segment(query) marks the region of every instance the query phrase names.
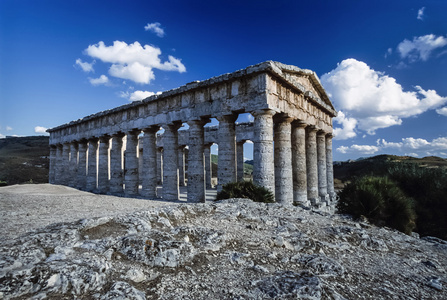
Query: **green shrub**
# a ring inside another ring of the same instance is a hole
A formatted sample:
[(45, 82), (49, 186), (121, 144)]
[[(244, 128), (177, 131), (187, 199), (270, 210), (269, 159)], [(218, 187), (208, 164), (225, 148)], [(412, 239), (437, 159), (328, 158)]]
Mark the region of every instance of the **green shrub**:
[(375, 224), (381, 226), (385, 225), (396, 229), (408, 234), (415, 228), (416, 215), (414, 209), (414, 204), (413, 200), (405, 195), (398, 185), (387, 177), (364, 176), (360, 178), (355, 179), (344, 188), (340, 193), (337, 208), (340, 213), (352, 214), (356, 219), (363, 215)]
[(264, 187), (255, 185), (252, 181), (243, 181), (241, 182), (232, 182), (224, 185), (221, 191), (216, 195), (216, 200), (220, 200), (232, 198), (247, 198), (257, 202), (271, 203), (275, 202), (273, 193), (268, 189)]
[(0, 180), (0, 186), (6, 186), (9, 184), (5, 181)]

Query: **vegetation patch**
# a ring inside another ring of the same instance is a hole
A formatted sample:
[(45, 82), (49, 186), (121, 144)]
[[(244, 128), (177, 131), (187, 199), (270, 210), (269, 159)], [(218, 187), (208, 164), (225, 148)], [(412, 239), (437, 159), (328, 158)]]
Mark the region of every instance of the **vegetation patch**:
[(268, 189), (264, 187), (256, 185), (251, 181), (243, 181), (241, 182), (232, 182), (227, 184), (222, 187), (222, 191), (219, 192), (216, 197), (216, 200), (220, 200), (232, 198), (247, 198), (257, 202), (271, 203), (275, 202), (273, 193)]

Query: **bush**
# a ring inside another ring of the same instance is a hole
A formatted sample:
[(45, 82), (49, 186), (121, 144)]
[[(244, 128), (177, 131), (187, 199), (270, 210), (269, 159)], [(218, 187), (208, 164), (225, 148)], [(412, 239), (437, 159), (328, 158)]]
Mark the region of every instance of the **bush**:
[(220, 200), (232, 198), (247, 198), (257, 202), (271, 203), (275, 202), (273, 193), (268, 189), (264, 187), (256, 185), (251, 181), (243, 181), (241, 182), (232, 182), (224, 185), (221, 191), (216, 195), (216, 200)]
[(365, 176), (360, 178), (355, 179), (350, 183), (340, 192), (337, 206), (338, 212), (350, 214), (357, 218), (364, 216), (373, 223), (379, 226), (389, 226), (405, 233), (410, 234), (415, 227), (416, 215), (414, 209), (414, 201), (406, 196), (397, 184), (387, 177)]

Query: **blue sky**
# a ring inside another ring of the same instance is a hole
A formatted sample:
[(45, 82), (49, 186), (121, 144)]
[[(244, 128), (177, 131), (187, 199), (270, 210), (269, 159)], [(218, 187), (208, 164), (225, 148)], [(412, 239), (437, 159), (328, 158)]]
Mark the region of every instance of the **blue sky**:
[(334, 120), (334, 160), (345, 160), (385, 153), (423, 157), (429, 155), (447, 157), (447, 17), (447, 1), (280, 1), (193, 1), (42, 1), (2, 0), (0, 4), (0, 137), (11, 135), (39, 135), (44, 130), (100, 111), (112, 108), (151, 94), (168, 90), (195, 80), (203, 80), (268, 60), (273, 60), (316, 71), (340, 115)]

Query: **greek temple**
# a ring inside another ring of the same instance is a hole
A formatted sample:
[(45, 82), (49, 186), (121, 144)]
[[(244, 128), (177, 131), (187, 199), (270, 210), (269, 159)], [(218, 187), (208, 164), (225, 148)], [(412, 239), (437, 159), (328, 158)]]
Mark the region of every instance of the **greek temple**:
[[(157, 198), (174, 201), (180, 198), (179, 186), (187, 185), (187, 202), (205, 202), (206, 188), (212, 188), (211, 177), (210, 147), (213, 143), (218, 145), (217, 191), (227, 183), (243, 179), (243, 146), (246, 141), (253, 142), (253, 182), (272, 191), (277, 202), (285, 204), (299, 203), (309, 206), (318, 206), (330, 203), (335, 198), (332, 159), (332, 119), (337, 113), (316, 74), (312, 71), (272, 61), (268, 61), (200, 82), (193, 82), (172, 90), (70, 122), (48, 130), (50, 137), (50, 160), (49, 183), (65, 185), (92, 192), (132, 197)], [(236, 124), (238, 115), (249, 112), (253, 118), (252, 123)], [(218, 127), (205, 126), (213, 118), (218, 119)], [(178, 130), (185, 123), (190, 127), (186, 130)], [(189, 153), (186, 161), (184, 151), (187, 146)], [(163, 189), (156, 189), (160, 183)]]

